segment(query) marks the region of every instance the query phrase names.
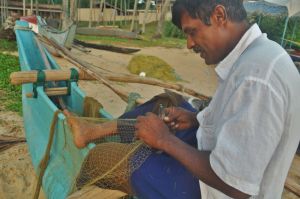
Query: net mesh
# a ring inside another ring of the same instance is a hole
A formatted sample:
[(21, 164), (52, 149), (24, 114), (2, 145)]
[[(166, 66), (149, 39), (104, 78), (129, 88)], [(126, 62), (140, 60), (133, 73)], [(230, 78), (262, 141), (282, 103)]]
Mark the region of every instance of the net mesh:
[[(80, 173), (77, 178), (76, 183), (76, 188), (79, 189), (93, 184), (106, 189), (113, 189), (120, 190), (127, 193), (132, 193), (132, 190), (130, 186), (130, 177), (133, 172), (140, 167), (145, 160), (151, 153), (151, 149), (140, 141), (135, 139), (134, 133), (135, 131), (134, 125), (136, 120), (132, 119), (117, 119), (109, 122), (109, 126), (105, 122), (105, 128), (101, 137), (102, 138), (95, 139), (96, 146), (90, 150), (88, 155), (82, 165)], [(117, 126), (113, 131), (111, 126), (114, 126), (114, 122)], [(93, 136), (99, 137), (100, 133), (98, 130), (96, 135)], [(101, 122), (95, 125), (101, 126)]]
[[(130, 177), (133, 172), (141, 166), (153, 150), (135, 137), (135, 127), (136, 119), (117, 119), (111, 120), (100, 118), (94, 118), (98, 115), (98, 110), (102, 107), (101, 104), (92, 98), (86, 98), (84, 105), (84, 112), (83, 117), (71, 116), (68, 120), (73, 136), (75, 145), (78, 147), (83, 147), (92, 142), (96, 144), (89, 152), (84, 161), (81, 167), (80, 173), (77, 177), (75, 184), (75, 190), (81, 189), (90, 185), (95, 185), (101, 188), (119, 190), (129, 194), (133, 194), (130, 184)], [(183, 98), (179, 94), (167, 92), (154, 97), (150, 102), (152, 101), (152, 112), (158, 115), (162, 114), (162, 107), (178, 106), (182, 102)]]

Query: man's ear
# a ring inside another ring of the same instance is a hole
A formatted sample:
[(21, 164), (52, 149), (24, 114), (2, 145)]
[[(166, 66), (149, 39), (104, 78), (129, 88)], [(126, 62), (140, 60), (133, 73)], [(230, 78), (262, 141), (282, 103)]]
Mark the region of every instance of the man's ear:
[(222, 25), (226, 23), (227, 21), (227, 13), (225, 7), (221, 5), (217, 5), (214, 9), (211, 16), (211, 20), (215, 23), (219, 25)]

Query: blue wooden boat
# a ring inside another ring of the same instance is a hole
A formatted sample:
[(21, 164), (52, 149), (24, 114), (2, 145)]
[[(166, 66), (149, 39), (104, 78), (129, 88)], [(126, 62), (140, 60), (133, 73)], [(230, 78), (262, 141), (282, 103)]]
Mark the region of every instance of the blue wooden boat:
[[(58, 113), (57, 118), (58, 119), (55, 125), (55, 132), (48, 164), (43, 177), (42, 184), (43, 190), (48, 199), (61, 199), (65, 198), (74, 191), (74, 183), (80, 169), (82, 163), (89, 150), (94, 145), (90, 145), (86, 148), (80, 150), (73, 145), (72, 135), (65, 121), (65, 117), (62, 113)], [(26, 137), (34, 168), (38, 176), (40, 170), (39, 166), (44, 156), (49, 139), (51, 123), (55, 117), (55, 113), (59, 110), (53, 98), (49, 99), (44, 90), (44, 86), (52, 87), (50, 82), (43, 84), (22, 84), (22, 96), (23, 114)], [(20, 65), (22, 71), (38, 70), (42, 70), (46, 69), (45, 56), (52, 70), (60, 68), (55, 61), (45, 49), (41, 50), (38, 46), (34, 33), (30, 30), (26, 21), (17, 21), (15, 31), (16, 33)], [(79, 115), (83, 114), (83, 106), (85, 95), (78, 87), (76, 82), (70, 82), (70, 95), (62, 97), (68, 109)], [(26, 98), (26, 94), (36, 91), (36, 98)], [(110, 116), (103, 110), (100, 111), (107, 117)], [(61, 83), (60, 85), (66, 86)]]

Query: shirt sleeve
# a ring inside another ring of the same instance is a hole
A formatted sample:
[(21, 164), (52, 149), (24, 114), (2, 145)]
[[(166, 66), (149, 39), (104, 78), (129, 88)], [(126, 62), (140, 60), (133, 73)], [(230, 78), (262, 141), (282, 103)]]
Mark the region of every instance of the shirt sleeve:
[(282, 97), (267, 83), (263, 81), (245, 80), (240, 84), (236, 90), (231, 96), (225, 108), (220, 127), (215, 131), (218, 135), (216, 146), (213, 150), (210, 156), (210, 164), (215, 173), (227, 184), (249, 195), (257, 195), (259, 192), (259, 188), (265, 171), (279, 142), (283, 131), (284, 119), (284, 103)]

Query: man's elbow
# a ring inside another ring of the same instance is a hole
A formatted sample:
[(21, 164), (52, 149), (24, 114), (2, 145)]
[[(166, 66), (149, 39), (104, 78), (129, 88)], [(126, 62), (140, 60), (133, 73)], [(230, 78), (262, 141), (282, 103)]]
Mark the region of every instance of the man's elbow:
[(236, 189), (232, 189), (234, 190), (228, 191), (230, 192), (225, 195), (229, 195), (227, 196), (238, 199), (246, 199), (251, 197), (251, 195), (249, 195), (240, 191)]

